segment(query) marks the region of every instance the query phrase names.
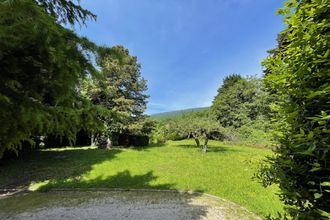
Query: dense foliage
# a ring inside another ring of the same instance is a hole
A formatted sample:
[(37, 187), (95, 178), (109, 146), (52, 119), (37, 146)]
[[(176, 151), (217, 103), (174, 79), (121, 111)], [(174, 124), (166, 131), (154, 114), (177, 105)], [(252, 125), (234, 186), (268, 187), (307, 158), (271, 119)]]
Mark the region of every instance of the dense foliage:
[(211, 109), (213, 114), (216, 119), (224, 129), (222, 129), (223, 137), (230, 142), (239, 142), (247, 144), (264, 146), (270, 144), (271, 137), (270, 132), (271, 128), (269, 118), (270, 108), (269, 110), (270, 97), (268, 93), (266, 92), (261, 79), (254, 77), (244, 77), (237, 74), (233, 74), (226, 77), (223, 81), (223, 83), (218, 90), (218, 94), (214, 99)]
[[(144, 114), (148, 97), (145, 93), (147, 89), (146, 81), (141, 76), (140, 70), (141, 66), (137, 61), (136, 57), (130, 55), (128, 50), (122, 46), (116, 46), (109, 48), (100, 48), (99, 51), (97, 61), (101, 68), (101, 77), (97, 79), (87, 79), (84, 84), (84, 94), (96, 105), (100, 105), (112, 111), (113, 113), (101, 118), (105, 126), (105, 130), (97, 135), (102, 139), (115, 139), (117, 135), (122, 133), (139, 135), (151, 133), (149, 132), (152, 127), (152, 122), (147, 120)], [(113, 142), (109, 142), (110, 146)]]
[(260, 79), (253, 77), (245, 78), (236, 74), (227, 76), (224, 80), (223, 85), (218, 89), (218, 93), (213, 102), (212, 109), (217, 119), (223, 127), (229, 127), (231, 126), (235, 128), (241, 127), (242, 125), (247, 124), (255, 120), (259, 117), (263, 117), (268, 111), (267, 100), (267, 93), (265, 92)]
[[(101, 126), (94, 118), (99, 112), (97, 107), (92, 105), (80, 95), (79, 86), (83, 78), (95, 76), (95, 70), (91, 56), (96, 50), (96, 45), (84, 38), (80, 38), (73, 32), (65, 28), (58, 23), (65, 21), (72, 23), (78, 20), (82, 22), (89, 17), (94, 17), (91, 13), (68, 1), (2, 1), (0, 3), (0, 65), (1, 69), (0, 82), (0, 155), (7, 149), (14, 150), (21, 146), (22, 142), (33, 142), (33, 136), (52, 134), (61, 136), (65, 135), (73, 140), (77, 131)], [(55, 16), (56, 11), (58, 16)]]
[(284, 15), (287, 28), (279, 35), (279, 45), (264, 62), (266, 69), (265, 81), (268, 88), (278, 99), (272, 106), (275, 113), (275, 118), (280, 126), (278, 127), (279, 133), (278, 137), (280, 144), (275, 151), (275, 156), (269, 159), (270, 166), (263, 168), (261, 174), (264, 185), (279, 184), (281, 191), (281, 198), (287, 206), (287, 217), (291, 216), (295, 219), (330, 219), (330, 136), (329, 132), (330, 118), (330, 0), (289, 0), (279, 12)]

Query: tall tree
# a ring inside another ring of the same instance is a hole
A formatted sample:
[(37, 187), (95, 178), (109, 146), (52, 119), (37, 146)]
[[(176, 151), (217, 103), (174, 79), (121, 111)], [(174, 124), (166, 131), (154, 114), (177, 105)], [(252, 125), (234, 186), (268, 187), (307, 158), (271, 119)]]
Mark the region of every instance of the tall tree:
[(227, 127), (232, 126), (236, 128), (240, 127), (245, 124), (257, 119), (257, 117), (263, 114), (266, 114), (268, 110), (267, 99), (267, 95), (263, 87), (261, 80), (254, 77), (245, 78), (237, 74), (233, 74), (225, 78), (222, 86), (218, 89), (218, 93), (213, 102), (212, 106), (212, 110), (215, 115), (217, 119), (223, 127)]
[(78, 20), (83, 22), (91, 13), (67, 1), (34, 1), (30, 0), (18, 1), (7, 1), (1, 0), (0, 5), (0, 120), (0, 156), (7, 149), (14, 150), (21, 146), (23, 141), (33, 142), (32, 136), (49, 134), (64, 135), (74, 139), (75, 133), (83, 127), (91, 127), (101, 125), (93, 118), (97, 112), (92, 105), (80, 96), (79, 89), (80, 83), (86, 76), (93, 77), (96, 72), (92, 59), (88, 56), (96, 52), (96, 46), (85, 38), (80, 38), (73, 32), (60, 25), (58, 19), (65, 20), (71, 23)]
[(295, 219), (330, 219), (330, 213), (330, 144), (329, 128), (330, 124), (330, 112), (329, 108), (330, 96), (330, 1), (308, 0), (290, 0), (285, 3), (285, 7), (278, 12), (284, 15), (287, 27), (279, 36), (279, 45), (264, 62), (266, 73), (265, 81), (268, 88), (277, 98), (274, 104), (276, 112), (275, 118), (280, 125), (279, 130), (279, 140), (280, 144), (275, 151), (275, 155), (268, 160), (269, 166), (264, 167), (261, 172), (261, 177), (265, 185), (279, 184), (281, 191), (281, 198), (287, 206), (287, 214)]
[(105, 132), (107, 137), (115, 133), (137, 133), (149, 130), (145, 127), (149, 124), (145, 120), (144, 112), (146, 108), (148, 95), (144, 94), (147, 89), (146, 81), (141, 77), (140, 66), (135, 56), (131, 56), (128, 50), (122, 46), (116, 46), (109, 48), (101, 48), (98, 55), (98, 62), (101, 67), (101, 71), (102, 79), (92, 82), (88, 90), (91, 99), (94, 103), (105, 107), (112, 110), (113, 113), (119, 117), (104, 117), (103, 120), (107, 128)]

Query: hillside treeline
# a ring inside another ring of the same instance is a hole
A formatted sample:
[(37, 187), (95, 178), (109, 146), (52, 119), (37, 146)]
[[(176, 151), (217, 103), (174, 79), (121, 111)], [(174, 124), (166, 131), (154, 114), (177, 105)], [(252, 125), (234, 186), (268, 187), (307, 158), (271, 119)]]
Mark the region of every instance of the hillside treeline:
[(218, 90), (218, 95), (214, 98), (212, 106), (208, 109), (203, 109), (196, 112), (189, 112), (185, 113), (180, 117), (176, 117), (160, 121), (154, 133), (153, 138), (154, 142), (163, 142), (167, 140), (178, 140), (190, 137), (193, 138), (194, 134), (203, 130), (210, 130), (209, 134), (200, 138), (205, 138), (206, 136), (210, 139), (214, 139), (238, 144), (242, 143), (246, 145), (250, 145), (264, 147), (270, 147), (272, 143), (272, 128), (270, 120), (271, 114), (270, 105), (271, 101), (271, 97), (264, 86), (262, 80), (256, 77), (244, 77), (238, 74), (233, 74), (226, 77)]

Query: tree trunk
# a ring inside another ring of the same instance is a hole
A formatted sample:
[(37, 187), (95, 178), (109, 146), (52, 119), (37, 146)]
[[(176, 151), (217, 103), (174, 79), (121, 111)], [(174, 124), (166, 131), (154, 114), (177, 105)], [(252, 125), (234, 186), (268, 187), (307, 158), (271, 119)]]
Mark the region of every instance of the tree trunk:
[(200, 147), (200, 142), (198, 138), (194, 136), (194, 139), (198, 148)]
[(208, 138), (206, 135), (204, 144), (203, 148), (203, 152), (206, 153), (207, 150)]
[(91, 146), (95, 146), (95, 135), (93, 133), (91, 136)]
[(107, 150), (111, 149), (112, 145), (112, 142), (110, 138), (108, 136), (107, 140), (107, 144), (106, 149), (109, 149)]

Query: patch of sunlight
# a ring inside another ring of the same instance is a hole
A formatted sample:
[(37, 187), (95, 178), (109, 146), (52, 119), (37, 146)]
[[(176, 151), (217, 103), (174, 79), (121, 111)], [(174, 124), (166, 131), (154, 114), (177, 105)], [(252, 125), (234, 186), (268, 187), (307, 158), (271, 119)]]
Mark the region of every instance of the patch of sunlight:
[(58, 148), (54, 148), (42, 149), (39, 151), (61, 151), (76, 150), (86, 150), (97, 149), (97, 147), (95, 146), (86, 146), (82, 147), (70, 147)]
[(36, 191), (45, 186), (49, 184), (51, 182), (48, 180), (40, 182), (33, 182), (29, 185), (28, 190), (31, 191)]

